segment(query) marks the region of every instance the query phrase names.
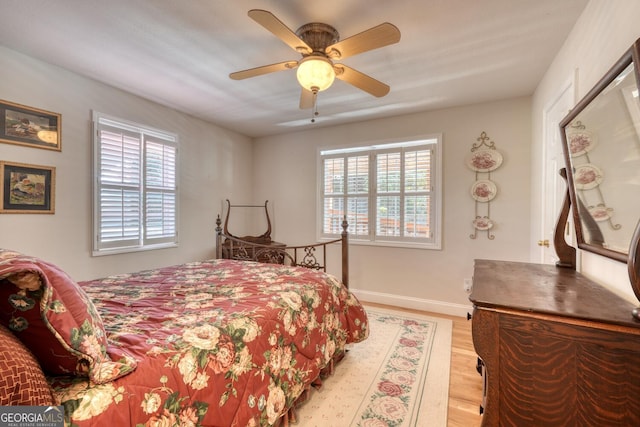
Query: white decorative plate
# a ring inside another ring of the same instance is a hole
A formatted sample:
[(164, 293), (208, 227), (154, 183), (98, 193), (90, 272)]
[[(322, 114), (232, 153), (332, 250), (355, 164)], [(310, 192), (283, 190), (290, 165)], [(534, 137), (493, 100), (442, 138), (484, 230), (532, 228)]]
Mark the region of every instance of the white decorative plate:
[(587, 190), (592, 189), (596, 187), (601, 183), (603, 179), (603, 175), (599, 168), (589, 163), (585, 163), (576, 167), (574, 174), (574, 182), (577, 189), (582, 190)]
[(596, 206), (591, 206), (587, 209), (595, 221), (604, 221), (609, 220), (612, 216), (614, 211), (613, 208), (609, 208), (603, 205)]
[(471, 190), (471, 194), (474, 199), (479, 202), (487, 202), (493, 199), (497, 194), (497, 189), (495, 183), (489, 180), (478, 180), (472, 185)]
[(591, 133), (587, 131), (583, 130), (572, 130), (568, 132), (567, 137), (570, 153), (571, 157), (577, 157), (585, 154), (593, 149), (596, 144), (597, 140), (595, 136)]
[(494, 224), (492, 220), (491, 220), (487, 217), (476, 217), (476, 218), (473, 222), (475, 229), (482, 231), (488, 230), (492, 228)]
[(466, 161), (467, 166), (472, 170), (478, 172), (489, 172), (495, 170), (502, 164), (503, 158), (500, 152), (494, 149), (485, 149), (483, 150), (478, 150), (470, 154)]

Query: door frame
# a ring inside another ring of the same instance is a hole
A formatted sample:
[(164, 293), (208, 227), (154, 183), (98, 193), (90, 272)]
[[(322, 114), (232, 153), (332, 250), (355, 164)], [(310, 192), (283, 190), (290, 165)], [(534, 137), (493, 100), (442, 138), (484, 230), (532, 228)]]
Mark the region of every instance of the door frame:
[[(560, 140), (559, 131), (559, 123), (566, 114), (559, 117), (551, 117), (558, 105), (562, 108), (566, 107), (567, 113), (574, 107), (577, 101), (577, 69), (573, 75), (564, 81), (555, 92), (555, 96), (544, 107), (542, 117), (542, 141), (541, 166), (542, 170), (540, 188), (540, 210), (541, 219), (538, 240), (549, 240), (549, 247), (539, 246), (538, 255), (538, 262), (548, 264), (554, 264), (557, 259), (553, 242), (553, 238), (558, 216), (563, 203), (566, 192), (566, 184), (559, 174), (559, 169), (564, 166), (564, 157), (562, 153), (562, 147), (555, 143)], [(574, 234), (571, 214), (567, 226), (569, 244), (573, 244)], [(557, 139), (549, 138), (549, 135), (554, 132), (558, 132)], [(559, 160), (554, 163), (553, 159)]]

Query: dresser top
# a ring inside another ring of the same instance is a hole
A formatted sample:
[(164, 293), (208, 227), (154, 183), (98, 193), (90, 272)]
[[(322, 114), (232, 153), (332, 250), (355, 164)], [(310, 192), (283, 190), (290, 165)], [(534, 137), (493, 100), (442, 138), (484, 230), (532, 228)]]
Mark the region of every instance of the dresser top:
[(476, 307), (512, 309), (523, 311), (548, 314), (640, 328), (640, 322), (632, 317), (633, 304), (572, 269), (549, 265), (517, 262), (486, 260), (476, 260), (474, 268), (473, 289), (469, 299)]

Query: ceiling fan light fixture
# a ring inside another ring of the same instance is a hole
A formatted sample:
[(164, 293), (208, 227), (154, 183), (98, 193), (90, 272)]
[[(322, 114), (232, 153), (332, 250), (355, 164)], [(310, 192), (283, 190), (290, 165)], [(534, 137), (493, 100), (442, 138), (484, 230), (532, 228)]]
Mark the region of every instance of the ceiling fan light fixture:
[(332, 62), (327, 58), (320, 56), (308, 56), (299, 61), (297, 72), (297, 78), (300, 85), (305, 89), (313, 92), (316, 91), (323, 91), (331, 86), (335, 78), (335, 73)]

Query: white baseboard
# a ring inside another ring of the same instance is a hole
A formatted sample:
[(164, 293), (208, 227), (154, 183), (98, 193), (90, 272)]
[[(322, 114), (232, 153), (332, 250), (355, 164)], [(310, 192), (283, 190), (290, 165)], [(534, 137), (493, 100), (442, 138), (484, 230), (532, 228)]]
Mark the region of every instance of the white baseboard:
[(472, 305), (465, 305), (439, 301), (423, 299), (413, 297), (353, 289), (349, 290), (361, 301), (382, 304), (431, 312), (456, 316), (466, 317), (467, 313), (471, 313), (473, 309)]

